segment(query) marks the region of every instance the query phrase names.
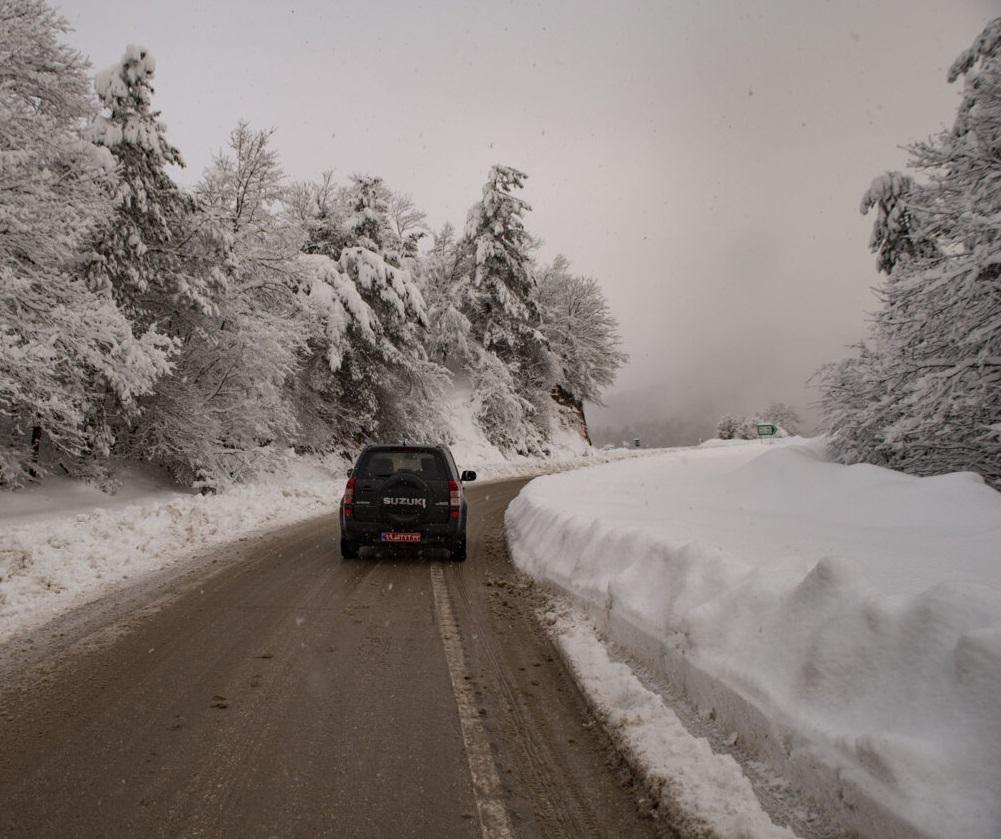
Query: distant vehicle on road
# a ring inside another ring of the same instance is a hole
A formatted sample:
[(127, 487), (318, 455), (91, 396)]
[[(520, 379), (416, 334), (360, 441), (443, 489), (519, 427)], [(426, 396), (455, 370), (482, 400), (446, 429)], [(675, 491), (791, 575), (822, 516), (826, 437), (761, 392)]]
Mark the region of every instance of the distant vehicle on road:
[(356, 558), (361, 548), (368, 546), (411, 546), (447, 549), (453, 561), (466, 560), (467, 506), (461, 484), (477, 479), (474, 471), (459, 472), (449, 448), (442, 446), (380, 445), (365, 447), (349, 474), (339, 511), (341, 556), (346, 559)]

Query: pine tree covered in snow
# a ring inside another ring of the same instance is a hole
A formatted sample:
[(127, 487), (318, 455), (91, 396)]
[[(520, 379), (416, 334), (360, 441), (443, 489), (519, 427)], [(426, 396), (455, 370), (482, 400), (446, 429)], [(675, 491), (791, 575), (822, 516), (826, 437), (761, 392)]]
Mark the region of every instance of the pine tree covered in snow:
[(303, 298), (309, 321), (309, 350), (296, 395), (303, 431), (301, 446), (322, 451), (353, 447), (373, 439), (440, 441), (447, 434), (441, 411), (449, 372), (426, 355), (427, 308), (419, 287), (408, 266), (417, 266), (400, 234), (411, 238), (423, 215), (407, 200), (399, 200), (379, 177), (355, 176), (348, 187), (337, 187), (328, 172), (319, 184), (297, 184), (290, 195), (290, 212), (302, 220), (307, 235), (300, 263), (307, 275)]
[(96, 75), (95, 86), (103, 111), (93, 119), (88, 133), (95, 144), (110, 151), (117, 162), (113, 215), (97, 235), (85, 272), (91, 288), (110, 294), (131, 318), (134, 330), (153, 331), (170, 339), (175, 358), (173, 374), (159, 382), (155, 393), (143, 399), (141, 423), (117, 415), (116, 405), (107, 410), (108, 437), (119, 456), (163, 462), (184, 484), (196, 480), (217, 480), (224, 470), (211, 459), (214, 406), (179, 397), (191, 385), (187, 363), (199, 342), (212, 332), (220, 301), (227, 290), (231, 237), (214, 214), (199, 206), (195, 198), (178, 188), (167, 171), (167, 165), (184, 166), (180, 152), (167, 141), (164, 127), (151, 103), (155, 60), (143, 47), (129, 46), (119, 63)]
[(862, 207), (880, 207), (872, 244), (879, 255), (879, 268), (887, 273), (871, 351), (821, 371), (832, 449), (844, 460), (867, 459), (923, 475), (970, 468), (1001, 486), (1001, 228), (996, 224), (1001, 207), (1001, 18), (992, 22), (950, 68), (949, 82), (965, 78), (963, 97), (954, 127), (927, 141), (911, 145), (911, 166), (927, 178), (919, 184), (894, 175), (878, 178)]
[(348, 213), (344, 221), (349, 246), (360, 247), (377, 254), (393, 267), (401, 267), (405, 249), (404, 244), (396, 229), (390, 214), (395, 197), (380, 177), (354, 174), (342, 200), (347, 204)]
[(541, 340), (537, 330), (539, 314), (531, 295), (534, 285), (532, 269), (532, 241), (524, 226), (523, 215), (531, 209), (525, 201), (511, 193), (513, 189), (522, 189), (526, 175), (511, 167), (493, 166), (483, 189), (483, 198), (468, 213), (465, 235), (473, 253), (473, 268), (466, 305), (474, 340), (507, 363), (514, 363), (526, 343)]
[[(544, 451), (553, 416), (553, 405), (549, 395), (558, 377), (557, 362), (540, 330), (541, 316), (532, 294), (535, 286), (532, 255), (534, 243), (524, 227), (523, 216), (531, 207), (511, 191), (522, 188), (526, 175), (513, 168), (499, 165), (491, 169), (480, 200), (468, 213), (464, 243), (471, 253), (472, 270), (463, 293), (464, 314), (470, 324), (473, 341), (494, 359), (477, 359), (474, 363), (474, 398), (478, 403), (477, 416), (481, 426), (497, 446), (522, 453)], [(505, 374), (497, 377), (495, 360), (505, 367)]]
[(897, 263), (921, 257), (929, 258), (937, 256), (937, 248), (932, 240), (922, 233), (923, 223), (918, 220), (927, 215), (920, 210), (920, 197), (915, 208), (909, 199), (917, 196), (917, 185), (911, 177), (898, 172), (888, 172), (875, 178), (863, 197), (861, 205), (863, 215), (875, 209), (876, 215), (869, 244), (870, 250), (877, 254), (877, 269), (890, 275)]
[(320, 182), (302, 182), (294, 184), (287, 190), (286, 200), (292, 215), (299, 220), (306, 232), (305, 252), (326, 255), (337, 261), (344, 247), (361, 247), (378, 254), (393, 267), (405, 267), (418, 256), (417, 244), (425, 234), (425, 214), (417, 208), (410, 196), (394, 193), (379, 176), (353, 175), (348, 186), (340, 186), (334, 181), (332, 170), (323, 171)]
[(411, 197), (393, 192), (380, 177), (355, 174), (346, 187), (334, 182), (332, 170), (323, 171), (320, 182), (303, 182), (294, 184), (285, 192), (290, 214), (300, 222), (307, 234), (303, 249), (306, 253), (327, 255), (336, 261), (346, 247), (362, 247), (377, 254), (393, 267), (410, 269), (417, 256), (417, 244), (424, 235), (425, 214), (416, 207)]
[(108, 288), (136, 322), (143, 324), (162, 322), (165, 310), (211, 311), (216, 296), (226, 285), (222, 267), (227, 245), (209, 217), (198, 213), (194, 199), (179, 189), (166, 170), (167, 165), (184, 166), (180, 152), (166, 140), (165, 127), (151, 104), (155, 60), (145, 48), (130, 45), (119, 63), (96, 75), (95, 86), (103, 110), (93, 121), (89, 133), (94, 143), (111, 151), (118, 163), (118, 177), (114, 197), (117, 211), (95, 244), (95, 252), (88, 266), (88, 280), (94, 288)]
[(354, 446), (372, 439), (430, 441), (443, 438), (445, 425), (441, 413), (448, 374), (444, 368), (428, 359), (423, 347), (427, 311), (419, 290), (409, 272), (386, 263), (378, 254), (361, 247), (344, 248), (337, 262), (322, 254), (304, 255), (299, 260), (308, 277), (304, 299), (311, 321), (310, 354), (299, 395), (311, 434), (304, 439), (308, 448), (331, 451), (339, 446)]
[(77, 456), (100, 450), (108, 443), (99, 416), (108, 396), (125, 412), (133, 413), (137, 400), (167, 368), (168, 345), (156, 332), (134, 330), (109, 293), (89, 288), (81, 278), (81, 247), (112, 210), (105, 191), (115, 162), (108, 153), (81, 139), (76, 128), (94, 112), (87, 94), (86, 64), (79, 54), (58, 42), (68, 24), (46, 4), (35, 0), (0, 0), (0, 301), (0, 484), (15, 484), (40, 469), (36, 461), (43, 443), (51, 444), (58, 454)]

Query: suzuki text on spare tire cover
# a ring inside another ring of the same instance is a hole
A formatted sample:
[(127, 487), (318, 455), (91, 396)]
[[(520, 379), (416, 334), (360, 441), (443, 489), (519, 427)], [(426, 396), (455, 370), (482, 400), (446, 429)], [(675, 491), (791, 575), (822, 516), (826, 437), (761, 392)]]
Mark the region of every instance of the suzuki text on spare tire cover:
[(462, 487), (463, 482), (475, 481), (476, 472), (466, 471), (459, 473), (450, 450), (444, 446), (403, 446), (382, 445), (365, 447), (350, 472), (339, 512), (341, 556), (346, 559), (356, 558), (361, 548), (377, 546), (408, 546), (420, 549), (446, 549), (453, 560), (462, 561), (466, 558), (467, 506)]

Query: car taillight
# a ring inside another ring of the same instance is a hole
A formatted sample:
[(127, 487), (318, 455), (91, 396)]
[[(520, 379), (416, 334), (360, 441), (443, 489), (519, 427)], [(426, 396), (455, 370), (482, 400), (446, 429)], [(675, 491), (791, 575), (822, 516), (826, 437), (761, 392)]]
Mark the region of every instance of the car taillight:
[(458, 518), (460, 514), (461, 502), (461, 488), (459, 483), (452, 480), (448, 480), (449, 494), (450, 518)]
[(353, 507), (354, 493), (356, 482), (355, 478), (349, 478), (346, 484), (343, 497), (344, 509), (344, 513), (345, 517), (349, 517), (352, 515)]

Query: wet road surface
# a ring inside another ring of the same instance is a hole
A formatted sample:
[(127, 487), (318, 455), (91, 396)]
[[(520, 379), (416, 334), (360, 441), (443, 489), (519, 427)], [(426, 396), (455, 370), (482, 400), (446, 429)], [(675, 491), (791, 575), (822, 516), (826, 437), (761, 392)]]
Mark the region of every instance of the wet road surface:
[(0, 648), (0, 837), (182, 836), (187, 837), (641, 837), (671, 834), (636, 803), (643, 799), (533, 615), (538, 596), (514, 573), (503, 544), (503, 513), (525, 480), (469, 486), (469, 560), (461, 564), (400, 554), (340, 560), (335, 516), (325, 516), (218, 550), (186, 570), (117, 594)]

